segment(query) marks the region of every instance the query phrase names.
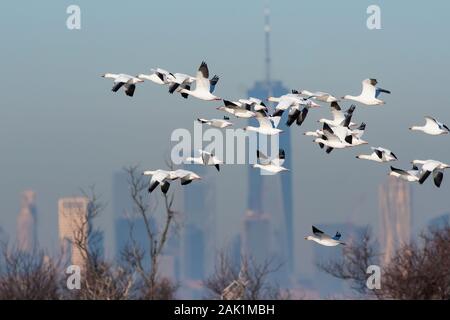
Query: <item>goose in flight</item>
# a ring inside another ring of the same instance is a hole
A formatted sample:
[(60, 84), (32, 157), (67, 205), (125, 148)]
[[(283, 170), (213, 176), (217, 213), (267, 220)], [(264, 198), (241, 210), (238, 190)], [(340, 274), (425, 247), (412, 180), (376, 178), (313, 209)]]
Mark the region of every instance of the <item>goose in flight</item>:
[(410, 130), (415, 131), (421, 131), (427, 134), (432, 135), (439, 135), (448, 134), (450, 131), (449, 127), (446, 125), (429, 116), (425, 117), (426, 122), (424, 126), (413, 126), (409, 128)]
[(159, 169), (155, 171), (144, 171), (142, 175), (147, 175), (152, 176), (149, 186), (148, 191), (150, 193), (159, 185), (161, 185), (161, 189), (164, 194), (169, 190), (170, 185), (169, 181), (174, 181), (172, 180), (180, 179), (182, 185), (186, 185), (190, 183), (195, 180), (202, 179), (197, 174), (191, 171), (180, 169), (173, 171), (169, 171)]
[(231, 114), (232, 114), (238, 118), (251, 118), (256, 116), (256, 113), (251, 110), (251, 105), (249, 104), (238, 101), (239, 102), (231, 101), (223, 99), (224, 105), (217, 108), (217, 110), (219, 110), (227, 112)]
[(369, 160), (382, 163), (385, 162), (395, 161), (398, 160), (395, 154), (391, 151), (387, 149), (380, 147), (370, 147), (373, 151), (373, 153), (369, 155), (365, 155), (363, 154), (356, 156), (356, 158), (365, 160)]
[[(222, 99), (216, 96), (211, 93), (211, 84), (209, 78), (209, 72), (207, 64), (203, 61), (200, 66), (197, 72), (195, 80), (195, 89), (193, 90), (182, 88), (179, 92), (182, 94), (192, 95), (192, 96), (202, 100), (210, 101), (215, 100), (220, 100)], [(214, 84), (213, 90), (215, 86)], [(218, 82), (218, 76), (217, 79)]]
[(269, 135), (276, 135), (282, 132), (283, 131), (277, 128), (280, 120), (280, 116), (273, 116), (271, 117), (267, 116), (266, 112), (264, 111), (256, 111), (255, 114), (256, 119), (259, 123), (259, 127), (247, 126), (244, 129), (244, 130), (256, 132), (260, 134)]
[[(292, 90), (292, 93), (285, 94), (280, 97), (269, 97), (267, 100), (271, 102), (276, 102), (278, 103), (275, 108), (275, 112), (272, 116), (280, 116), (288, 109), (293, 108), (297, 109), (298, 113), (302, 112), (307, 108), (318, 108), (321, 106), (316, 103), (310, 99), (302, 98), (297, 90)], [(305, 108), (301, 111), (299, 110), (302, 105)], [(303, 116), (306, 117), (306, 114)]]
[(303, 133), (303, 135), (308, 136), (316, 137), (317, 138), (321, 137), (323, 135), (323, 131), (321, 130), (316, 130), (314, 131), (308, 131)]
[(204, 119), (200, 118), (196, 120), (204, 124), (206, 124), (213, 127), (220, 128), (225, 128), (233, 125), (232, 123), (228, 121), (229, 119), (229, 118), (225, 116), (224, 119)]
[(314, 226), (312, 226), (313, 236), (309, 236), (305, 237), (305, 240), (310, 240), (324, 246), (332, 246), (345, 245), (345, 243), (341, 241), (340, 242), (341, 234), (338, 232), (335, 233), (337, 234), (333, 237), (325, 233)]
[(285, 160), (285, 152), (283, 149), (279, 149), (279, 151), (278, 155), (274, 158), (270, 158), (265, 155), (261, 151), (257, 150), (257, 158), (259, 163), (254, 164), (253, 167), (256, 168), (260, 168), (260, 169), (270, 173), (275, 174), (283, 171), (287, 171), (290, 170), (282, 166)]
[(417, 166), (413, 165), (412, 169), (407, 171), (402, 169), (394, 168), (396, 167), (390, 166), (391, 170), (389, 174), (391, 176), (396, 177), (405, 181), (412, 182), (418, 182), (419, 180), (419, 170)]
[(326, 123), (331, 126), (355, 126), (356, 124), (352, 122), (351, 123), (351, 118), (356, 107), (355, 105), (351, 105), (349, 109), (344, 113), (341, 108), (337, 102), (331, 102), (330, 106), (331, 108), (331, 112), (333, 116), (333, 120), (326, 119), (322, 118), (317, 121), (320, 123)]
[(416, 166), (418, 165), (422, 165), (420, 172), (420, 176), (419, 183), (422, 184), (424, 183), (431, 173), (433, 174), (434, 182), (437, 187), (440, 187), (443, 179), (443, 170), (450, 168), (450, 165), (434, 160), (412, 160), (412, 164)]
[(366, 125), (363, 121), (357, 128), (352, 129), (347, 125), (349, 122), (350, 117), (351, 119), (351, 115), (347, 117), (347, 118), (344, 125), (336, 126), (331, 127), (335, 135), (336, 135), (343, 141), (344, 141), (346, 137), (350, 135), (353, 136), (353, 145), (358, 145), (368, 143), (363, 140), (362, 139), (363, 134), (364, 135), (366, 127)]
[[(355, 139), (360, 139), (364, 133), (366, 124), (362, 123), (358, 128), (352, 129), (348, 127), (340, 128), (344, 126), (330, 126), (329, 124), (329, 127), (333, 128), (335, 133), (337, 132), (345, 139), (346, 135), (353, 135)], [(306, 132), (302, 134), (306, 136), (321, 137), (323, 134), (323, 130), (316, 130), (314, 131), (306, 131)]]
[(313, 142), (317, 143), (322, 148), (327, 145), (326, 153), (330, 153), (334, 149), (342, 149), (347, 148), (352, 146), (354, 138), (351, 134), (346, 136), (343, 140), (333, 131), (338, 128), (331, 128), (328, 124), (324, 123), (322, 132), (324, 134), (320, 137), (315, 139)]
[(362, 81), (362, 91), (359, 96), (345, 95), (342, 99), (350, 100), (354, 101), (370, 106), (382, 105), (386, 103), (378, 98), (381, 93), (386, 93), (390, 94), (391, 92), (387, 90), (380, 88), (376, 87), (377, 83), (378, 83), (376, 79), (366, 79)]
[[(175, 73), (174, 75), (175, 79), (170, 83), (169, 88), (169, 93), (172, 94), (176, 91), (176, 92), (180, 92), (182, 97), (186, 99), (190, 96), (186, 93), (181, 93), (181, 90), (184, 89), (190, 90), (193, 82), (196, 81), (196, 78), (185, 74), (179, 73)], [(217, 84), (220, 78), (216, 75), (214, 75), (213, 78), (209, 79), (209, 92), (212, 94), (214, 91)]]
[(215, 166), (215, 167), (219, 172), (220, 170), (220, 165), (224, 163), (216, 157), (215, 156), (215, 155), (209, 152), (203, 150), (199, 150), (199, 157), (188, 157), (185, 159), (185, 163), (193, 163), (201, 165), (211, 166)]
[(101, 76), (104, 78), (109, 78), (114, 80), (114, 84), (112, 90), (113, 92), (117, 92), (122, 86), (125, 88), (125, 94), (128, 96), (132, 97), (134, 94), (136, 86), (137, 83), (141, 82), (145, 81), (144, 80), (125, 74), (118, 74), (106, 73)]
[(318, 91), (316, 92), (311, 92), (307, 90), (302, 90), (301, 89), (300, 94), (309, 98), (312, 98), (316, 100), (328, 103), (340, 101), (337, 98), (332, 95), (328, 93)]
[(260, 111), (265, 110), (263, 111), (268, 111), (268, 109), (266, 105), (264, 104), (262, 100), (252, 97), (247, 98), (249, 99), (239, 99), (238, 102), (245, 105), (249, 105), (252, 110), (256, 111)]
[(137, 77), (142, 80), (148, 80), (160, 85), (166, 85), (170, 83), (175, 79), (175, 75), (166, 70), (159, 68), (155, 68), (157, 69), (151, 69), (151, 73), (150, 75), (144, 74), (139, 74)]

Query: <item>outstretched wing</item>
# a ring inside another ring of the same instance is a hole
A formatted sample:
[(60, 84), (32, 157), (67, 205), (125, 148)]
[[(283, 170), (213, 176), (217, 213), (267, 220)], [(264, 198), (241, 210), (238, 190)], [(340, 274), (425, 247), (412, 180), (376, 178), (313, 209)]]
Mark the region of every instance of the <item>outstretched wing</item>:
[(388, 90), (387, 90), (380, 88), (376, 88), (375, 97), (375, 98), (379, 98), (378, 97), (381, 93), (385, 93), (390, 94), (392, 93)]
[(423, 184), (424, 183), (431, 173), (431, 171), (425, 171), (423, 172), (422, 173), (420, 177), (419, 182), (421, 184)]
[(335, 233), (337, 234), (331, 239), (338, 240), (341, 238), (341, 235), (339, 231)]
[(433, 172), (433, 176), (435, 185), (439, 188), (442, 182), (443, 178), (443, 171), (441, 170), (436, 170), (434, 171)]
[(302, 126), (301, 125), (304, 121), (305, 120), (308, 113), (308, 108), (306, 107), (304, 107), (301, 112), (297, 118), (296, 123), (298, 126)]
[(265, 116), (264, 113), (258, 112), (256, 112), (256, 118), (259, 123), (260, 127), (263, 128), (272, 128), (274, 127), (272, 122), (271, 119)]
[(374, 152), (380, 160), (383, 158), (383, 151), (379, 149), (375, 148), (374, 149), (373, 148)]
[(312, 230), (314, 235), (319, 236), (325, 235), (323, 234), (325, 233), (314, 226), (312, 226)]
[(429, 116), (426, 116), (425, 119), (426, 121), (425, 126), (434, 127), (438, 129), (439, 129), (439, 125), (436, 120), (436, 119), (433, 118)]
[(203, 61), (200, 66), (197, 72), (196, 77), (196, 89), (206, 90), (209, 91), (210, 89), (209, 84), (210, 86), (209, 79), (209, 72), (208, 67), (205, 61)]
[(241, 107), (237, 104), (235, 102), (224, 99), (223, 100), (224, 104), (226, 107), (236, 109), (234, 108), (238, 108)]
[(213, 93), (215, 89), (215, 87), (219, 80), (219, 77), (217, 75), (213, 75), (215, 76), (210, 80), (210, 90), (209, 88), (210, 93)]
[(261, 164), (266, 165), (270, 163), (270, 159), (263, 153), (261, 151), (257, 150), (257, 158)]
[(136, 85), (134, 84), (130, 84), (132, 85), (128, 85), (127, 89), (125, 91), (126, 95), (132, 97), (134, 94), (136, 87)]
[(375, 79), (367, 79), (362, 82), (362, 91), (361, 95), (368, 98), (374, 98), (376, 94), (376, 89), (375, 85), (377, 84), (377, 80)]
[(275, 109), (278, 111), (278, 110), (282, 110), (283, 111), (287, 109), (293, 104), (291, 100), (282, 97), (280, 101), (277, 105)]
[(290, 127), (298, 118), (300, 116), (301, 112), (298, 108), (291, 108), (291, 110), (288, 115), (288, 119), (287, 120), (286, 125)]
[(391, 168), (390, 166), (391, 171), (403, 176), (407, 176), (411, 175), (410, 173), (404, 170), (391, 166)]
[(157, 171), (156, 173), (152, 175), (149, 186), (148, 191), (150, 194), (159, 184), (163, 183), (166, 178), (167, 178), (168, 174), (167, 172)]
[(204, 164), (207, 165), (209, 164), (212, 157), (212, 154), (208, 152), (201, 150), (200, 149), (200, 153)]
[(331, 112), (335, 121), (338, 123), (340, 123), (344, 121), (345, 120), (345, 116), (341, 109), (341, 108), (337, 102), (332, 102), (330, 106), (331, 108)]
[(115, 82), (113, 87), (112, 90), (113, 92), (117, 92), (124, 84), (124, 82), (117, 82), (117, 83)]

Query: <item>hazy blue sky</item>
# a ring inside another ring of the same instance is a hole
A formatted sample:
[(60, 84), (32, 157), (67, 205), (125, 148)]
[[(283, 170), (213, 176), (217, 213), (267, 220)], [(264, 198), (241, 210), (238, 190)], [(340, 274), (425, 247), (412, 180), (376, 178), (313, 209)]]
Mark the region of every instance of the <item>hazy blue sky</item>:
[[(79, 188), (94, 184), (110, 204), (112, 174), (123, 166), (138, 163), (145, 167), (155, 168), (164, 166), (164, 156), (170, 149), (170, 135), (174, 128), (192, 128), (196, 117), (222, 116), (214, 109), (220, 104), (168, 95), (166, 89), (151, 83), (138, 86), (134, 99), (110, 92), (112, 83), (100, 77), (103, 72), (144, 73), (157, 66), (173, 71), (193, 74), (201, 61), (207, 60), (211, 73), (221, 76), (216, 92), (219, 96), (234, 99), (244, 97), (247, 88), (264, 77), (263, 2), (256, 1), (57, 1), (1, 1), (0, 8), (1, 69), (0, 86), (0, 225), (14, 235), (21, 191), (30, 187), (37, 192), (41, 243), (54, 247), (57, 237), (57, 201), (59, 197), (77, 194)], [(380, 108), (357, 107), (354, 120), (367, 122), (366, 139), (374, 146), (381, 145), (393, 150), (401, 160), (395, 166), (409, 167), (412, 159), (433, 159), (450, 162), (450, 136), (434, 137), (409, 132), (408, 126), (422, 123), (424, 115), (432, 115), (450, 124), (450, 100), (448, 89), (450, 45), (448, 41), (450, 3), (446, 1), (414, 3), (407, 1), (271, 1), (273, 78), (282, 80), (287, 87), (333, 92), (339, 96), (359, 92), (362, 78), (376, 77), (381, 87), (392, 90), (392, 95), (384, 97), (388, 104)], [(354, 155), (370, 151), (367, 146), (326, 154), (301, 133), (317, 127), (316, 120), (330, 114), (327, 106), (312, 111), (302, 128), (292, 126), (293, 148), (291, 173), (294, 179), (296, 249), (309, 254), (311, 244), (302, 240), (314, 223), (353, 223), (378, 226), (377, 187), (387, 178), (388, 166), (357, 160)], [(218, 184), (218, 236), (225, 243), (241, 226), (241, 218), (246, 206), (246, 166), (223, 167)], [(421, 229), (429, 219), (450, 210), (450, 176), (448, 172), (440, 189), (435, 188), (430, 181), (421, 186), (414, 186), (414, 226)], [(82, 30), (72, 32), (66, 28), (66, 7), (77, 3), (81, 8)], [(382, 30), (369, 31), (366, 27), (366, 9), (371, 3), (381, 6)], [(107, 241), (111, 243), (111, 210), (109, 206), (102, 219), (102, 226), (107, 230)], [(299, 258), (296, 265), (299, 270), (311, 271), (313, 267), (309, 260)]]

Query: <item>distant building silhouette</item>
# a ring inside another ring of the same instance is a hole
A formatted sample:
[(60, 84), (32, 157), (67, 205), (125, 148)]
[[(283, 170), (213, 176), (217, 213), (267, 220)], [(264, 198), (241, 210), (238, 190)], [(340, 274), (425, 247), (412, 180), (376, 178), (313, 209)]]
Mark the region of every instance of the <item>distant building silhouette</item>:
[(410, 185), (406, 182), (393, 177), (388, 177), (386, 182), (380, 185), (379, 190), (379, 206), (381, 223), (380, 228), (380, 238), (381, 252), (383, 252), (383, 262), (388, 263), (397, 249), (401, 246), (409, 243), (412, 223), (411, 214), (411, 192)]
[(88, 249), (90, 253), (94, 254), (99, 258), (104, 258), (105, 256), (105, 245), (104, 238), (105, 240), (104, 231), (100, 230), (95, 230), (95, 235), (92, 235), (88, 241)]
[(450, 224), (450, 212), (449, 212), (438, 216), (429, 220), (428, 225), (429, 227), (434, 228), (441, 228)]
[[(121, 253), (130, 240), (130, 226), (133, 225), (133, 238), (140, 247), (143, 248), (148, 249), (149, 246), (148, 237), (143, 218), (133, 214), (133, 203), (131, 197), (128, 180), (128, 174), (123, 170), (117, 172), (113, 174), (112, 197), (112, 207), (114, 220), (115, 240), (115, 253), (116, 259), (120, 259)], [(147, 261), (146, 265), (148, 265), (148, 257), (146, 257)]]
[(30, 190), (22, 192), (21, 199), (21, 208), (19, 214), (17, 218), (17, 243), (19, 250), (26, 252), (31, 252), (36, 248), (37, 244), (37, 211), (35, 201), (36, 196), (34, 191)]
[(59, 238), (62, 249), (63, 255), (71, 264), (83, 267), (84, 265), (84, 261), (81, 250), (74, 244), (76, 240), (80, 241), (83, 246), (88, 246), (87, 231), (88, 226), (87, 224), (88, 212), (90, 209), (90, 201), (85, 197), (72, 197), (68, 198), (63, 198), (58, 200), (58, 222)]
[[(273, 243), (273, 247), (277, 248), (276, 252), (269, 252), (267, 259), (270, 255), (274, 255), (285, 263), (284, 274), (291, 273), (294, 269), (294, 245), (293, 222), (292, 176), (289, 174), (280, 174), (272, 176), (262, 176), (259, 170), (250, 167), (248, 178), (248, 209), (252, 215), (257, 214), (263, 215), (266, 214), (270, 215), (269, 221), (272, 233), (270, 237)], [(265, 10), (265, 74), (266, 79), (262, 81), (257, 81), (251, 89), (247, 93), (249, 97), (255, 97), (265, 101), (270, 96), (279, 96), (288, 93), (288, 89), (280, 81), (271, 80), (270, 35), (269, 10)], [(286, 156), (284, 166), (290, 169), (292, 156), (291, 149), (291, 139), (290, 132), (283, 119), (278, 127), (285, 131), (279, 135), (279, 146), (285, 150)], [(256, 119), (249, 119), (249, 125), (255, 125)], [(272, 154), (279, 150), (271, 150)]]
[(243, 247), (242, 254), (247, 258), (258, 265), (262, 264), (270, 258), (271, 248), (271, 241), (270, 237), (271, 231), (270, 217), (266, 214), (259, 214), (252, 211), (247, 211), (244, 220), (242, 243)]
[(183, 188), (183, 222), (184, 226), (181, 244), (182, 266), (182, 278), (192, 280), (203, 280), (213, 269), (215, 255), (216, 221), (216, 184), (215, 182), (217, 174), (215, 167), (195, 166), (187, 164), (184, 166), (186, 170), (193, 170), (202, 177), (202, 180)]

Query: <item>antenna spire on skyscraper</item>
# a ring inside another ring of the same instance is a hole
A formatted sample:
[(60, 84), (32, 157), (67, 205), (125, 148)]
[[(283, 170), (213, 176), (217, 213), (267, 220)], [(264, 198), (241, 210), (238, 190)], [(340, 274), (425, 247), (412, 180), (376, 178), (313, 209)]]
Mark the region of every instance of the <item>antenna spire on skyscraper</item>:
[(264, 10), (265, 22), (264, 28), (265, 34), (265, 61), (266, 81), (270, 94), (271, 84), (271, 73), (270, 75), (271, 67), (270, 46), (270, 30), (271, 32), (270, 23), (270, 10), (267, 2)]

